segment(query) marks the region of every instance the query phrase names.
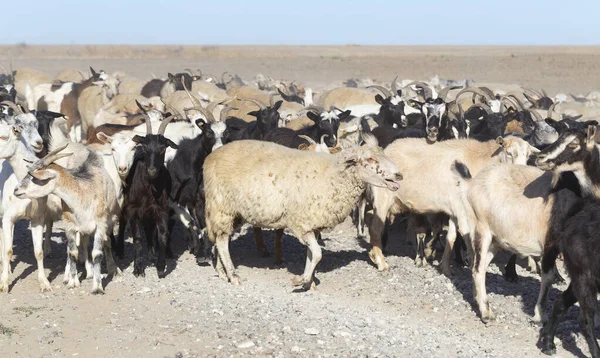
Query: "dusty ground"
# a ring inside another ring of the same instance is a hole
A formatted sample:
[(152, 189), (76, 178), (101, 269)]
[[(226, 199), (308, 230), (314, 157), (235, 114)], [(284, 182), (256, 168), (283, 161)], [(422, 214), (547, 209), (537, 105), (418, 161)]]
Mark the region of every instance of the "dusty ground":
[[(292, 356), (527, 357), (542, 356), (536, 345), (539, 328), (529, 322), (538, 291), (539, 278), (518, 266), (519, 283), (507, 283), (494, 263), (487, 276), (491, 304), (499, 318), (485, 326), (474, 312), (470, 271), (455, 267), (452, 280), (438, 273), (437, 266), (418, 268), (413, 265), (413, 246), (405, 244), (403, 224), (395, 224), (388, 255), (391, 271), (381, 275), (368, 261), (365, 241), (357, 239), (350, 219), (324, 235), (324, 255), (317, 269), (318, 290), (299, 294), (292, 291), (291, 278), (303, 270), (306, 250), (293, 237), (284, 237), (285, 266), (274, 266), (272, 257), (260, 257), (249, 234), (232, 242), (230, 252), (244, 282), (238, 288), (221, 281), (210, 266), (198, 266), (185, 249), (185, 237), (179, 229), (174, 236), (176, 260), (168, 260), (168, 276), (160, 281), (153, 266), (147, 267), (145, 279), (132, 276), (132, 246), (128, 240), (126, 259), (117, 262), (123, 270), (122, 279), (107, 279), (105, 296), (90, 296), (91, 282), (83, 281), (80, 289), (68, 290), (61, 283), (65, 259), (65, 244), (59, 230), (53, 240), (54, 256), (46, 261), (54, 292), (39, 294), (32, 246), (26, 221), (18, 226), (10, 294), (0, 296), (0, 346), (3, 357), (24, 356), (234, 356), (257, 355)], [(478, 81), (518, 83), (555, 91), (585, 91), (600, 88), (600, 48), (373, 48), (356, 46), (289, 48), (155, 48), (9, 47), (0, 47), (0, 61), (6, 68), (12, 52), (13, 67), (34, 67), (53, 75), (64, 68), (85, 68), (89, 65), (109, 71), (122, 70), (139, 77), (149, 77), (150, 70), (158, 75), (188, 67), (216, 73), (229, 70), (249, 79), (258, 72), (281, 78), (297, 79), (310, 86), (323, 86), (352, 77), (369, 76), (384, 80), (394, 77), (425, 78), (435, 74), (450, 78), (470, 77)], [(577, 321), (578, 308), (572, 309), (560, 326), (557, 342), (559, 356), (590, 354), (580, 334)], [(550, 302), (567, 286), (563, 283), (551, 291)], [(496, 263), (503, 266), (507, 257), (500, 255)], [(266, 240), (272, 252), (272, 239)]]

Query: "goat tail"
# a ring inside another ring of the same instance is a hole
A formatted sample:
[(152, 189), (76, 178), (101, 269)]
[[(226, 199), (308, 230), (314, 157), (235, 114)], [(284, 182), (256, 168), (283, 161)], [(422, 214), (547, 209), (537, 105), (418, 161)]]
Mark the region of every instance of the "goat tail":
[(457, 160), (456, 159), (451, 166), (451, 170), (454, 175), (457, 179), (462, 182), (466, 181), (470, 181), (472, 178), (469, 168), (463, 163)]

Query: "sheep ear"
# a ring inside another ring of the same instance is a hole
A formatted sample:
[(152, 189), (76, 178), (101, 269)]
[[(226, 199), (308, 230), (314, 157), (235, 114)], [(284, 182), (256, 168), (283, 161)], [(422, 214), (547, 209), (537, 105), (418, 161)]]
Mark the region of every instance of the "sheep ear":
[(169, 139), (166, 138), (167, 145), (172, 148), (175, 149), (179, 149), (178, 145), (173, 142)]
[(305, 143), (303, 143), (299, 145), (298, 148), (300, 150), (308, 150), (309, 148), (309, 146)]
[(97, 139), (104, 143), (110, 143), (112, 142), (112, 138), (104, 133), (105, 132), (98, 132), (96, 135)]
[(40, 169), (32, 172), (31, 175), (35, 178), (39, 180), (47, 180), (54, 179), (57, 175), (57, 174), (54, 170), (48, 169)]
[(496, 139), (496, 143), (499, 145), (504, 147), (505, 145), (505, 141), (503, 137), (499, 136)]
[(341, 152), (343, 149), (340, 147), (332, 147), (334, 148), (329, 148), (329, 152), (332, 154), (335, 154)]
[(586, 148), (589, 151), (593, 149), (596, 143), (595, 138), (597, 129), (596, 125), (589, 125), (587, 128)]

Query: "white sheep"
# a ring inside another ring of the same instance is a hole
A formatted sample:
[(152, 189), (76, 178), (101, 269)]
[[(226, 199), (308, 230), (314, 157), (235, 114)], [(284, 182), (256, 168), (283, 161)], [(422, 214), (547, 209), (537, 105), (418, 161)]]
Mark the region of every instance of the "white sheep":
[(374, 137), (366, 136), (364, 146), (344, 151), (339, 156), (323, 153), (291, 149), (273, 143), (248, 140), (232, 142), (212, 152), (205, 160), (203, 171), (206, 205), (206, 221), (208, 234), (218, 254), (216, 268), (220, 277), (228, 279), (231, 283), (240, 284), (230, 257), (228, 244), (236, 222), (248, 223), (255, 227), (278, 229), (288, 229), (308, 247), (307, 263), (303, 275), (295, 278), (292, 285), (308, 289), (311, 285), (315, 268), (321, 257), (321, 250), (313, 231), (332, 227), (342, 222), (350, 213), (368, 184), (397, 191), (399, 185), (396, 181), (402, 179), (399, 170), (383, 153)]

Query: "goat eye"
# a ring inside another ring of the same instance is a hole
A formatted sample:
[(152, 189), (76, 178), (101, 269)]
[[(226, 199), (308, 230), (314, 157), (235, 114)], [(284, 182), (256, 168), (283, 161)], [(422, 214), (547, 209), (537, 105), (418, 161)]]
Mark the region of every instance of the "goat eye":
[(572, 141), (574, 142), (569, 143), (568, 147), (572, 149), (574, 149), (578, 147), (579, 145), (576, 141)]

